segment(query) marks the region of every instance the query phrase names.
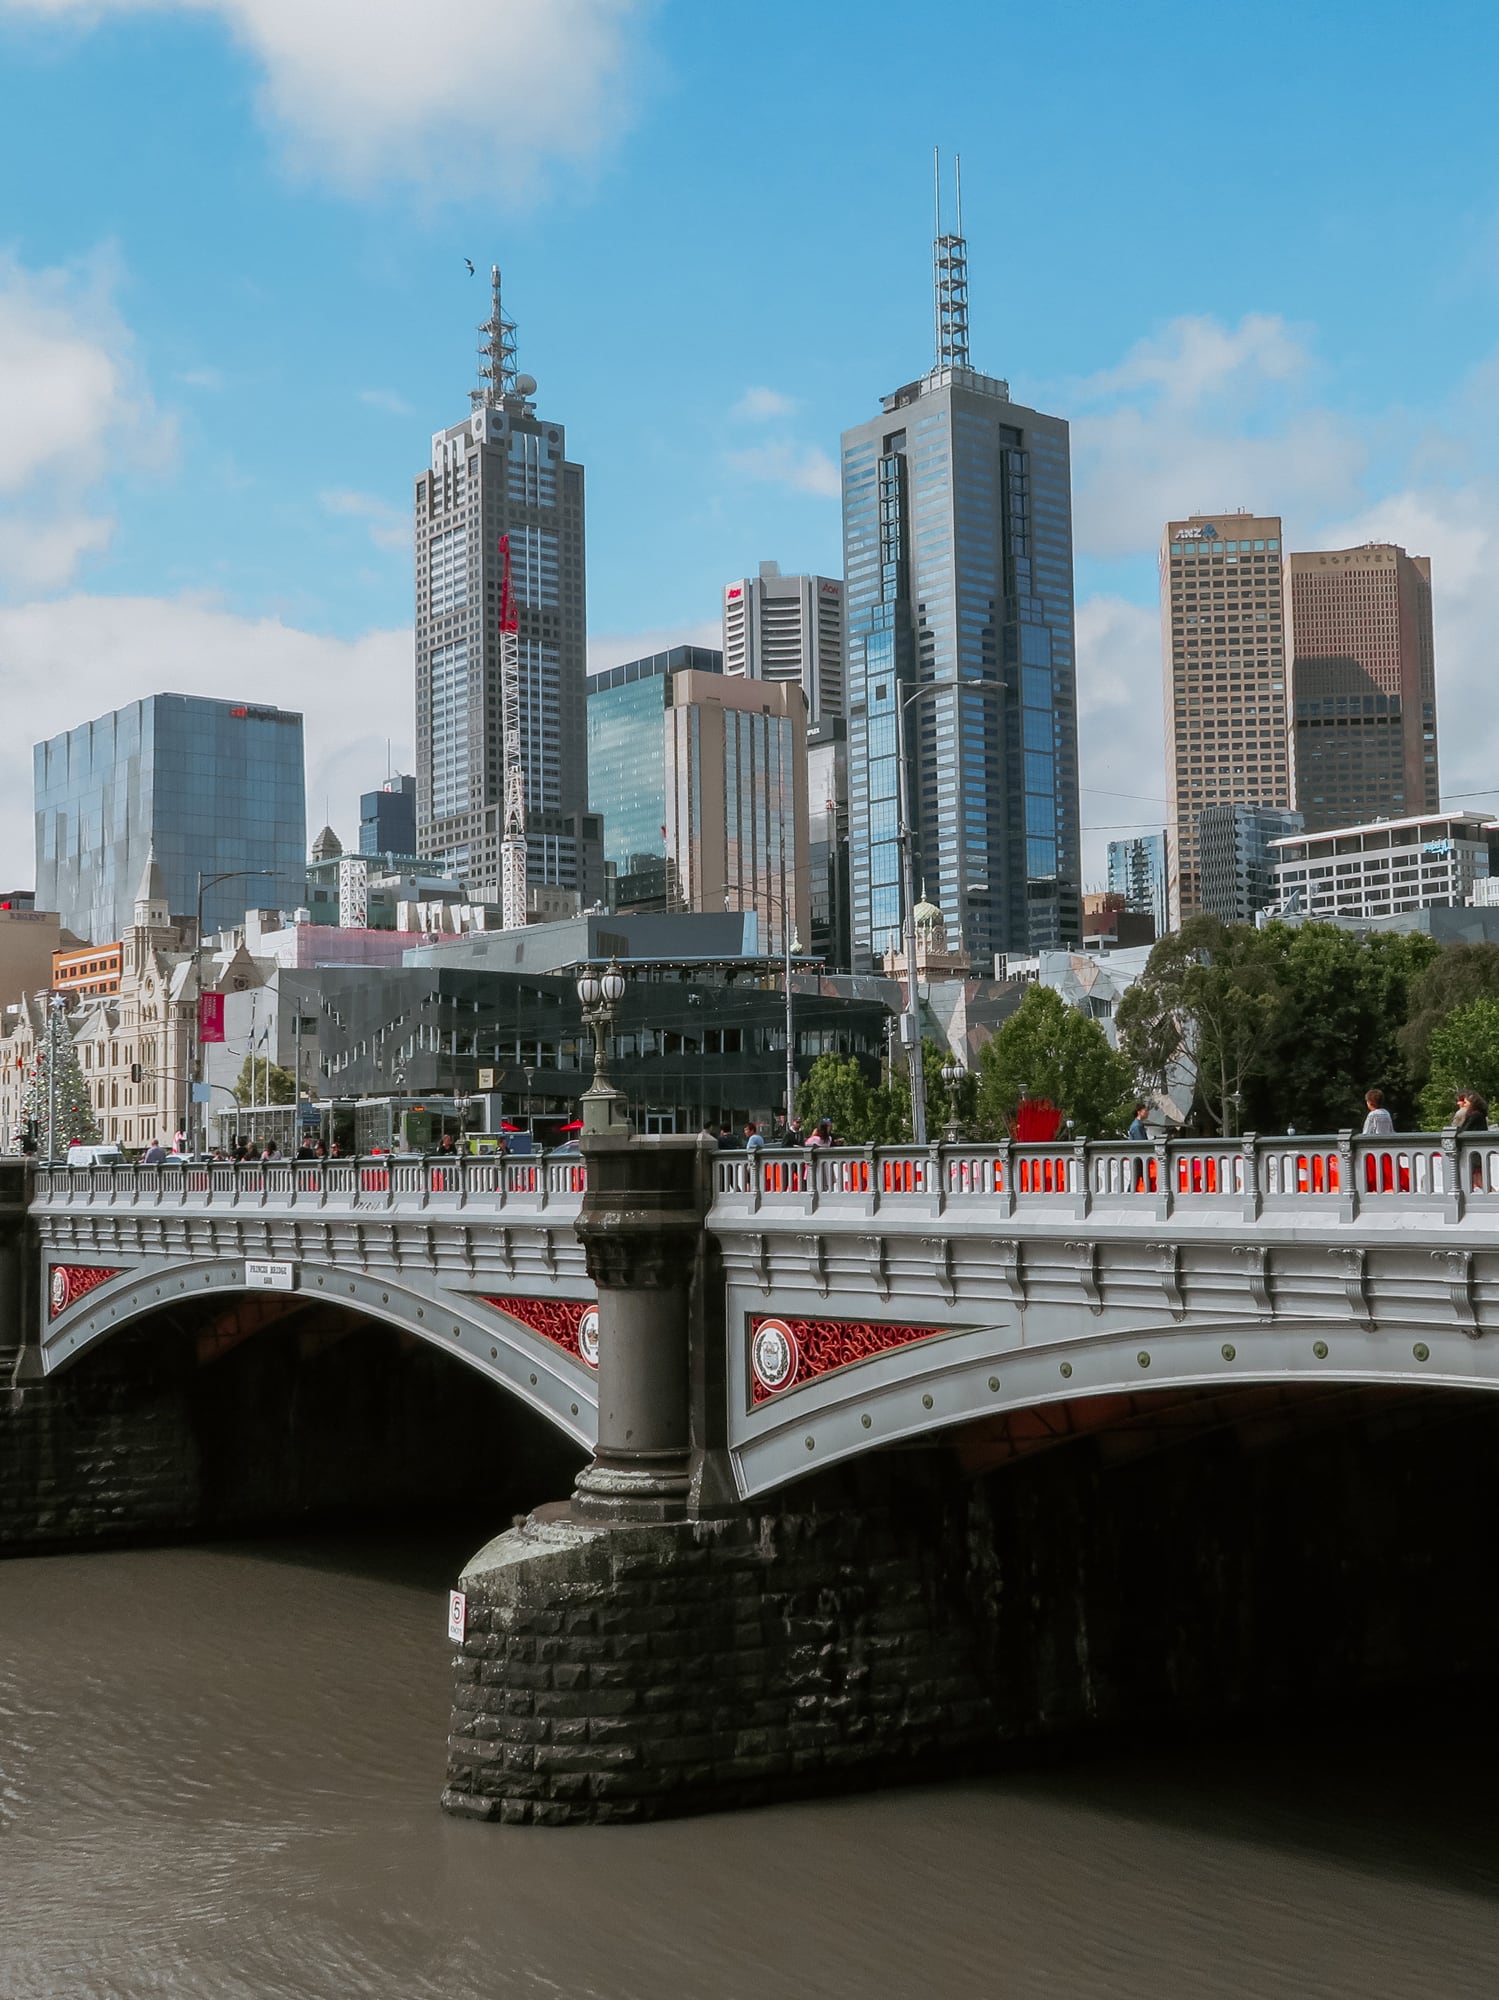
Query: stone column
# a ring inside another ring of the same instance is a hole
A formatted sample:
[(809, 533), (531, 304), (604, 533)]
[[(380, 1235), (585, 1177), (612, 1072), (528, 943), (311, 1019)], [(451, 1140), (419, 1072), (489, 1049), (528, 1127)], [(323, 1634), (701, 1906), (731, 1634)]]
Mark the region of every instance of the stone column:
[(599, 1316), (598, 1437), (594, 1458), (578, 1479), (572, 1504), (575, 1516), (594, 1521), (669, 1521), (686, 1517), (692, 1470), (690, 1395), (692, 1280), (701, 1260), (713, 1147), (697, 1138), (584, 1135), (580, 1144), (588, 1169), (588, 1185), (577, 1227), (597, 1291)]

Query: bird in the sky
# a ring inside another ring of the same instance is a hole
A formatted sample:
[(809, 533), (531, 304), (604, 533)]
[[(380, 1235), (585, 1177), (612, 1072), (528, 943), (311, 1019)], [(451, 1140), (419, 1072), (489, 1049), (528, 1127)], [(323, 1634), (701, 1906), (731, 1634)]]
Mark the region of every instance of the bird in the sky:
[(475, 266), (471, 259), (466, 258), (464, 259), (469, 275), (475, 275)]

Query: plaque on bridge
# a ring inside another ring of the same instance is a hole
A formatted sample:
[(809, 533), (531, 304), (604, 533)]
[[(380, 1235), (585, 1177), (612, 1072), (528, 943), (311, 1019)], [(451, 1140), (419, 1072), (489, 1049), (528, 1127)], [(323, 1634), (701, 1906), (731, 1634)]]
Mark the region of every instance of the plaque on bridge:
[(293, 1262), (247, 1258), (245, 1262), (245, 1283), (248, 1288), (276, 1289), (289, 1291), (296, 1288), (296, 1267)]

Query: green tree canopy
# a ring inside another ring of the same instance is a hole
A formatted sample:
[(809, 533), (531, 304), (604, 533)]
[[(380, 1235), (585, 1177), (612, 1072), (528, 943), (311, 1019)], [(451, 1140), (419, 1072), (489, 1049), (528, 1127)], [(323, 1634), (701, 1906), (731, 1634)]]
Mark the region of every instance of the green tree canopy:
[(1420, 1101), (1424, 1129), (1434, 1131), (1452, 1123), (1456, 1114), (1456, 1094), (1459, 1089), (1476, 1089), (1492, 1104), (1499, 1104), (1499, 999), (1481, 998), (1453, 1012), (1431, 1031), (1429, 1041), (1429, 1079)]
[(797, 1093), (797, 1109), (808, 1131), (824, 1118), (829, 1119), (836, 1139), (847, 1144), (867, 1144), (874, 1138), (877, 1121), (871, 1102), (872, 1092), (857, 1058), (826, 1054), (818, 1057)]
[(1135, 1074), (1129, 1061), (1112, 1049), (1099, 1023), (1067, 1005), (1056, 992), (1036, 984), (1027, 991), (1020, 1007), (981, 1050), (976, 1096), (976, 1123), (983, 1137), (1005, 1137), (1017, 1105), (1027, 1097), (1047, 1098), (1072, 1119), (1077, 1136), (1119, 1136), (1130, 1115)]
[(1143, 977), (1121, 1003), (1118, 1020), (1122, 1050), (1146, 1082), (1158, 1085), (1172, 1056), (1187, 1050), (1196, 1061), (1198, 1096), (1212, 1122), (1226, 1135), (1242, 1131), (1244, 1101), (1272, 1070), (1286, 995), (1284, 953), (1278, 940), (1252, 927), (1227, 925), (1215, 917), (1199, 913), (1154, 948)]
[(1410, 1077), (1416, 1086), (1426, 1083), (1432, 1068), (1430, 1049), (1434, 1030), (1455, 1011), (1481, 999), (1499, 999), (1499, 945), (1491, 943), (1455, 943), (1433, 951), (1431, 957), (1410, 988), (1405, 1021), (1398, 1038)]
[(1441, 951), (1426, 934), (1357, 933), (1327, 924), (1272, 925), (1262, 934), (1269, 949), (1280, 956), (1282, 992), (1267, 1063), (1249, 1080), (1245, 1093), (1245, 1125), (1262, 1130), (1332, 1132), (1362, 1123), (1365, 1091), (1378, 1085), (1398, 1125), (1409, 1125), (1415, 1117), (1415, 1093), (1400, 1037), (1412, 987)]
[(284, 1105), (294, 1103), (296, 1094), (295, 1081), (291, 1072), (263, 1057), (247, 1057), (234, 1087), (234, 1095), (239, 1105), (266, 1104)]

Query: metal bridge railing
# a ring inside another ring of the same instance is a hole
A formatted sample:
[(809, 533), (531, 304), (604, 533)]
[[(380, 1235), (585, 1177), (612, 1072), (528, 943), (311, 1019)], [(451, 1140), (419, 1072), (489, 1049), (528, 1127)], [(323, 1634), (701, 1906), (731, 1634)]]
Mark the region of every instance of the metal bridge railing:
[(586, 1165), (579, 1156), (545, 1156), (425, 1158), (383, 1155), (347, 1160), (69, 1167), (43, 1164), (34, 1169), (34, 1201), (44, 1207), (141, 1208), (187, 1207), (416, 1212), (432, 1209), (495, 1211), (579, 1206), (586, 1184)]
[(1367, 1139), (1350, 1133), (1327, 1136), (1255, 1136), (1232, 1139), (979, 1145), (843, 1149), (813, 1148), (723, 1153), (715, 1162), (716, 1209), (725, 1212), (909, 1209), (1014, 1215), (1050, 1209), (1070, 1215), (1122, 1208), (1160, 1216), (1182, 1209), (1237, 1214), (1297, 1210), (1346, 1217), (1365, 1207), (1418, 1206), (1454, 1217), (1469, 1200), (1499, 1198), (1499, 1132), (1462, 1140), (1450, 1132)]

